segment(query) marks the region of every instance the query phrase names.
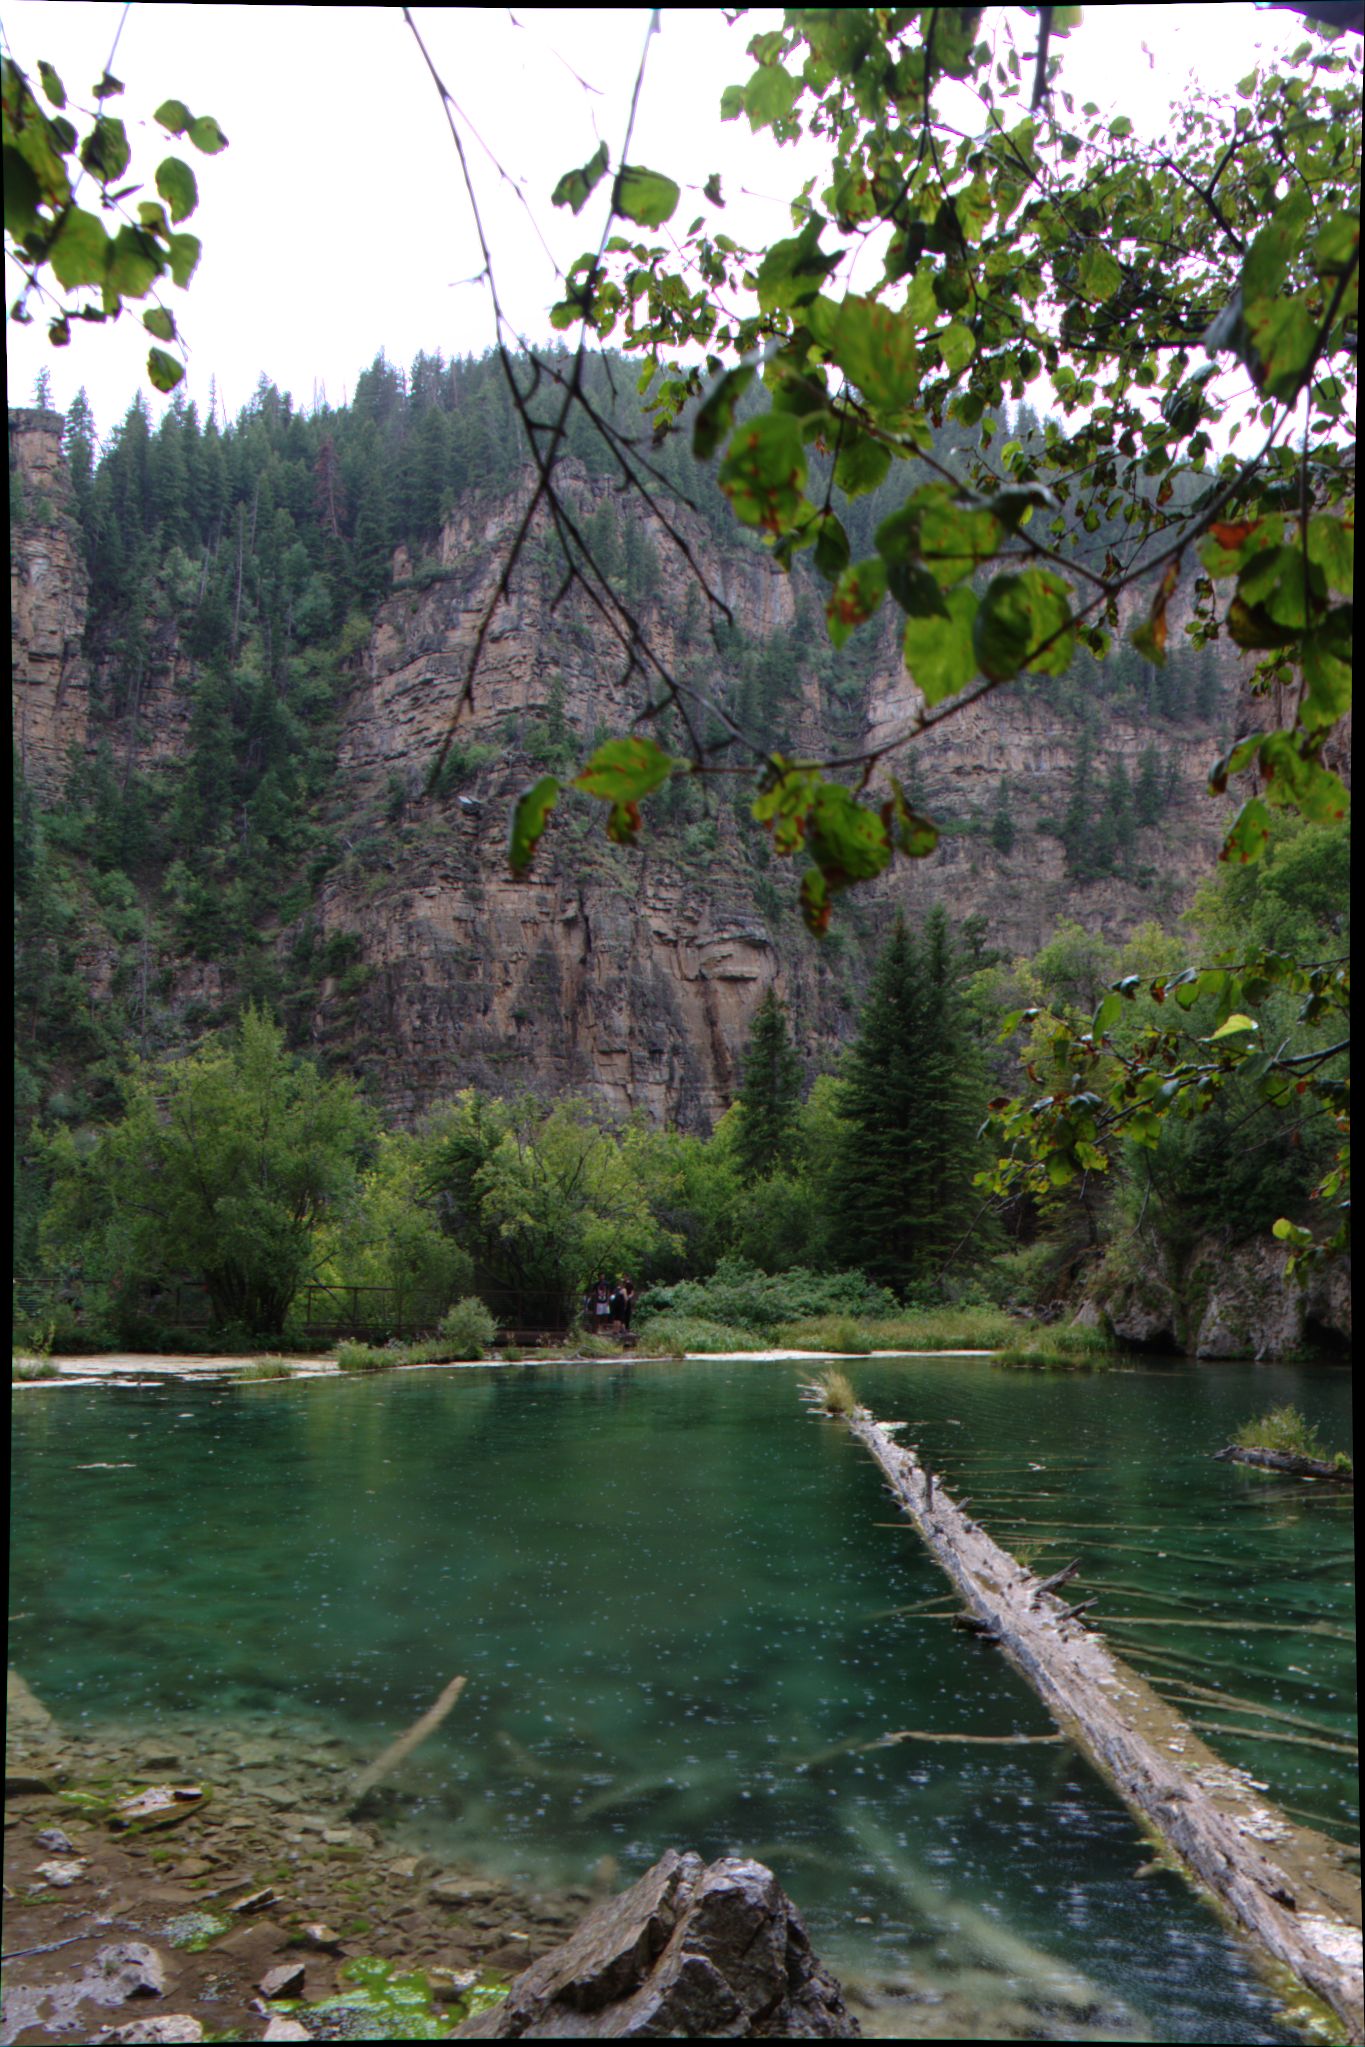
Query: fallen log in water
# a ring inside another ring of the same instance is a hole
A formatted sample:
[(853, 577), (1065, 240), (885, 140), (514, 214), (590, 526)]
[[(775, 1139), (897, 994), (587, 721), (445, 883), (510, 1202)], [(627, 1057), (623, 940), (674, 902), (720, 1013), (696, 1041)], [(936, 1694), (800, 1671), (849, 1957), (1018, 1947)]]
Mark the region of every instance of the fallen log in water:
[(1258, 1448), (1229, 1445), (1213, 1454), (1215, 1461), (1234, 1461), (1252, 1466), (1303, 1477), (1310, 1477), (1353, 1485), (1353, 1470), (1351, 1466), (1341, 1467), (1332, 1462), (1288, 1452)]
[(1067, 1612), (1066, 1604), (964, 1514), (938, 1481), (931, 1489), (915, 1453), (897, 1446), (865, 1408), (846, 1416), (851, 1431), (879, 1463), (894, 1496), (961, 1594), (978, 1628), (995, 1639), (1041, 1697), (1063, 1731), (1079, 1743), (1141, 1819), (1154, 1829), (1246, 1932), (1339, 2015), (1353, 2043), (1363, 2039), (1360, 1889), (1336, 1842), (1296, 1825), (1261, 1799), (1247, 1773), (1230, 1769), (1159, 1694)]

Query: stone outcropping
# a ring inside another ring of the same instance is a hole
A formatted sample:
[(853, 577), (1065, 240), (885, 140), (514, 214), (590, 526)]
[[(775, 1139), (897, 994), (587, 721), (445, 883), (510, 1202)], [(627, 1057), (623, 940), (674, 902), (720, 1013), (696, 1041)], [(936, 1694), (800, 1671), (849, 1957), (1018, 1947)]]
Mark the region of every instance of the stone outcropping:
[(751, 1859), (725, 1858), (705, 1867), (700, 1856), (670, 1851), (628, 1891), (592, 1910), (568, 1940), (518, 1977), (505, 2003), (459, 2027), (456, 2038), (581, 2037), (585, 2038), (698, 2037), (832, 2038), (857, 2036), (861, 2028), (846, 2011), (839, 1986), (815, 1959), (799, 1914), (768, 1869)]
[[(767, 839), (738, 815), (731, 783), (690, 783), (646, 800), (639, 848), (608, 845), (602, 806), (564, 791), (525, 882), (513, 883), (506, 865), (507, 821), (519, 792), (549, 765), (570, 774), (600, 735), (625, 731), (659, 687), (629, 666), (594, 612), (560, 590), (546, 550), (533, 544), (491, 620), (471, 702), (460, 711), (452, 776), (438, 795), (426, 783), (463, 693), (469, 656), (525, 500), (516, 493), (457, 504), (427, 560), (396, 550), (391, 589), (343, 664), (333, 801), (335, 857), (312, 885), (308, 905), (257, 925), (287, 985), (316, 960), (303, 1028), (322, 1057), (364, 1077), (387, 1117), (408, 1124), (465, 1085), (498, 1094), (585, 1095), (605, 1112), (705, 1131), (732, 1100), (738, 1062), (757, 1003), (774, 986), (790, 1007), (797, 1044), (815, 1070), (850, 1036), (872, 963), (898, 909), (918, 918), (934, 902), (982, 918), (992, 946), (1027, 955), (1069, 916), (1112, 941), (1181, 909), (1219, 844), (1224, 808), (1205, 795), (1205, 773), (1222, 734), (1191, 724), (1154, 732), (1108, 705), (1094, 739), (1094, 787), (1120, 759), (1131, 775), (1155, 735), (1168, 781), (1161, 829), (1144, 835), (1140, 873), (1076, 885), (1053, 830), (1070, 794), (1080, 728), (1036, 692), (998, 692), (913, 745), (916, 800), (946, 823), (937, 851), (842, 899), (824, 945), (807, 935), (796, 908), (801, 861), (767, 860)], [(44, 793), (60, 788), (68, 752), (113, 739), (121, 768), (174, 770), (188, 746), (196, 666), (180, 642), (186, 603), (170, 572), (156, 596), (134, 702), (92, 635), (86, 675), (87, 594), (57, 413), (10, 413), (10, 451), (24, 509), (12, 541), (15, 728), (29, 781)], [(740, 652), (715, 647), (687, 567), (660, 527), (644, 521), (653, 582), (640, 607), (661, 658), (707, 693), (737, 688), (734, 664), (772, 646), (788, 673), (781, 697), (782, 743), (812, 755), (883, 743), (921, 708), (888, 614), (869, 629), (857, 681), (827, 654), (817, 593), (737, 533), (720, 544), (702, 519), (678, 513), (690, 547), (733, 612)], [(167, 1010), (202, 1020), (230, 1006), (236, 992), (224, 962), (161, 954), (141, 962), (143, 984), (165, 985)], [(98, 1007), (126, 965), (118, 940), (91, 931), (79, 968)], [(566, 463), (563, 486), (585, 519), (615, 507), (614, 491)], [(1008, 781), (1015, 842), (1004, 850), (986, 828), (1001, 782)]]
[(1238, 1243), (1215, 1237), (1201, 1238), (1183, 1260), (1177, 1261), (1158, 1246), (1135, 1246), (1132, 1241), (1112, 1251), (1090, 1281), (1081, 1319), (1103, 1319), (1122, 1342), (1144, 1350), (1180, 1353), (1209, 1360), (1247, 1358), (1267, 1363), (1316, 1351), (1348, 1353), (1352, 1331), (1350, 1259), (1337, 1259), (1309, 1276), (1302, 1288), (1286, 1278), (1286, 1250), (1267, 1235)]
[(45, 410), (9, 411), (10, 466), (20, 488), (12, 500), (10, 547), (12, 702), (15, 745), (27, 780), (45, 792), (60, 785), (70, 747), (84, 748), (88, 738), (88, 679), (81, 649), (87, 611), (88, 583), (72, 507), (72, 486), (62, 444), (63, 415)]

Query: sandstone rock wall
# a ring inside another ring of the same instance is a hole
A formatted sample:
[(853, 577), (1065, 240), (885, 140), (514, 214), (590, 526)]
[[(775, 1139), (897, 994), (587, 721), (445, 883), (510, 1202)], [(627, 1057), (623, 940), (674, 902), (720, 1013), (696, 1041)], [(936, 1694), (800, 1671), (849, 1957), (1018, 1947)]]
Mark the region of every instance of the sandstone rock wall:
[[(1220, 843), (1220, 808), (1203, 791), (1218, 734), (1183, 726), (1156, 734), (1105, 706), (1095, 752), (1096, 787), (1117, 757), (1134, 773), (1139, 753), (1155, 737), (1176, 781), (1160, 828), (1143, 836), (1141, 875), (1078, 886), (1066, 876), (1060, 843), (1037, 827), (1065, 813), (1078, 730), (1036, 694), (1002, 691), (914, 743), (922, 800), (952, 822), (931, 859), (905, 863), (837, 906), (832, 937), (821, 947), (803, 930), (795, 904), (801, 863), (771, 861), (735, 814), (736, 781), (707, 781), (711, 819), (662, 825), (653, 799), (639, 850), (606, 845), (601, 805), (563, 795), (525, 883), (510, 881), (505, 856), (508, 815), (518, 793), (540, 771), (548, 724), (557, 717), (571, 757), (581, 760), (597, 735), (627, 730), (659, 686), (576, 594), (558, 603), (559, 574), (537, 535), (492, 621), (473, 693), (455, 736), (474, 764), (443, 796), (426, 795), (427, 777), (461, 699), (471, 647), (525, 499), (462, 504), (427, 561), (397, 551), (392, 594), (378, 607), (367, 644), (347, 663), (331, 819), (343, 855), (319, 883), (306, 918), (262, 919), (262, 934), (285, 961), (308, 925), (319, 948), (339, 935), (353, 940), (351, 968), (322, 982), (308, 1028), (319, 1051), (366, 1077), (387, 1113), (409, 1121), (459, 1087), (584, 1093), (606, 1109), (706, 1129), (730, 1101), (750, 1018), (769, 986), (790, 1002), (800, 1051), (814, 1070), (850, 1035), (872, 962), (899, 909), (915, 917), (940, 900), (954, 918), (982, 915), (990, 943), (1009, 955), (1032, 952), (1067, 916), (1116, 941), (1148, 917), (1169, 921), (1186, 905)], [(11, 414), (11, 448), (29, 512), (13, 540), (15, 728), (32, 780), (54, 789), (71, 744), (91, 746), (112, 731), (93, 712), (80, 646), (87, 601), (56, 414)], [(889, 620), (875, 646), (861, 698), (837, 705), (798, 642), (795, 695), (784, 709), (792, 746), (811, 753), (880, 743), (918, 707)], [(806, 623), (798, 583), (742, 536), (721, 552), (702, 520), (682, 513), (687, 540), (750, 643)], [(134, 724), (124, 711), (117, 743), (144, 767), (184, 753), (192, 679), (172, 608), (155, 622)], [(689, 568), (657, 523), (648, 534), (659, 566), (642, 612), (661, 658), (700, 689), (725, 690), (727, 659), (700, 628)], [(171, 1004), (202, 1015), (231, 993), (217, 962), (171, 961)], [(1017, 836), (1007, 855), (979, 828), (1004, 775), (1012, 791)], [(608, 484), (569, 472), (566, 483), (585, 516), (614, 500)], [(37, 525), (30, 514), (43, 498), (54, 516)]]
[(88, 735), (88, 678), (80, 644), (85, 627), (88, 585), (72, 508), (72, 485), (62, 446), (64, 420), (60, 413), (40, 410), (9, 411), (12, 512), (10, 535), (12, 698), (14, 737), (26, 778), (44, 792), (59, 787), (70, 746), (85, 747)]

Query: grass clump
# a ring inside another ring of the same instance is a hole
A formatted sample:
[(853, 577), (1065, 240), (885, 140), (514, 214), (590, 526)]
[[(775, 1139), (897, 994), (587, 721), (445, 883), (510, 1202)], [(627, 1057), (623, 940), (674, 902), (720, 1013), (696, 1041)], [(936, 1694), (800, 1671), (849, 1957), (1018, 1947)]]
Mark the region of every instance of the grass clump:
[(997, 1362), (1011, 1369), (1056, 1369), (1088, 1371), (1112, 1361), (1114, 1353), (1112, 1341), (1099, 1329), (1074, 1325), (1037, 1326), (1025, 1332), (1016, 1331), (1013, 1339), (1000, 1350)]
[[(1286, 1404), (1246, 1423), (1232, 1439), (1236, 1447), (1260, 1449), (1327, 1461), (1327, 1455), (1317, 1429), (1293, 1406)], [(1350, 1459), (1338, 1452), (1336, 1463), (1350, 1469)]]
[(278, 1356), (268, 1354), (249, 1360), (241, 1369), (240, 1376), (247, 1379), (264, 1380), (288, 1379), (294, 1377), (293, 1368), (289, 1363)]
[(17, 1353), (12, 1356), (12, 1381), (23, 1382), (54, 1379), (59, 1376), (58, 1368), (49, 1356), (35, 1355), (22, 1355)]
[(803, 1390), (813, 1403), (829, 1416), (846, 1417), (853, 1413), (857, 1405), (856, 1395), (851, 1382), (845, 1374), (836, 1368), (831, 1368), (809, 1382)]
[(689, 1353), (714, 1354), (730, 1352), (759, 1352), (770, 1347), (766, 1340), (751, 1328), (723, 1323), (699, 1316), (669, 1313), (652, 1317), (643, 1330), (637, 1350), (646, 1355), (685, 1355)]
[(353, 1341), (345, 1341), (339, 1345), (337, 1353), (337, 1364), (342, 1371), (367, 1372), (387, 1369), (401, 1361), (402, 1354), (398, 1351)]
[(1019, 1324), (1001, 1309), (976, 1304), (909, 1311), (877, 1320), (857, 1320), (844, 1316), (821, 1316), (784, 1324), (774, 1333), (781, 1347), (866, 1354), (875, 1351), (900, 1350), (938, 1352), (962, 1350), (999, 1350), (1019, 1337)]

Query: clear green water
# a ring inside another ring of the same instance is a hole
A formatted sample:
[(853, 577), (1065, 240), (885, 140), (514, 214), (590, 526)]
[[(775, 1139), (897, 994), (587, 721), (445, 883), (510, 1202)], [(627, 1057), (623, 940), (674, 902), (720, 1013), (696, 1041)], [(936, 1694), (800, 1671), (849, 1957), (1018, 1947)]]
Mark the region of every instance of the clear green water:
[[(605, 1856), (629, 1879), (670, 1845), (754, 1853), (772, 1864), (807, 1914), (819, 1953), (864, 1983), (918, 1981), (934, 1996), (903, 2027), (958, 2038), (969, 2023), (1026, 2037), (1241, 2041), (1292, 2039), (1241, 1951), (1175, 1876), (1136, 1876), (1149, 1851), (1119, 1804), (1069, 1747), (856, 1746), (893, 1729), (1047, 1733), (1043, 1708), (996, 1653), (907, 1608), (941, 1596), (946, 1584), (890, 1509), (874, 1467), (840, 1427), (812, 1419), (795, 1397), (805, 1367), (748, 1361), (435, 1372), (289, 1387), (33, 1390), (16, 1399), (10, 1658), (53, 1710), (76, 1721), (310, 1714), (377, 1752), (460, 1670), (471, 1682), (454, 1715), (405, 1769), (406, 1829), (448, 1856), (548, 1881), (580, 1881)], [(850, 1365), (859, 1393), (880, 1415), (913, 1420), (910, 1436), (1000, 1538), (1057, 1564), (1078, 1553), (1103, 1614), (1162, 1618), (1157, 1628), (1115, 1623), (1114, 1638), (1155, 1675), (1228, 1689), (1332, 1747), (1210, 1736), (1284, 1802), (1344, 1830), (1354, 1822), (1354, 1734), (1348, 1504), (1209, 1460), (1240, 1420), (1291, 1399), (1337, 1444), (1351, 1440), (1347, 1374), (1224, 1365), (1060, 1379), (938, 1359)], [(1240, 1714), (1248, 1731), (1292, 1726)]]

